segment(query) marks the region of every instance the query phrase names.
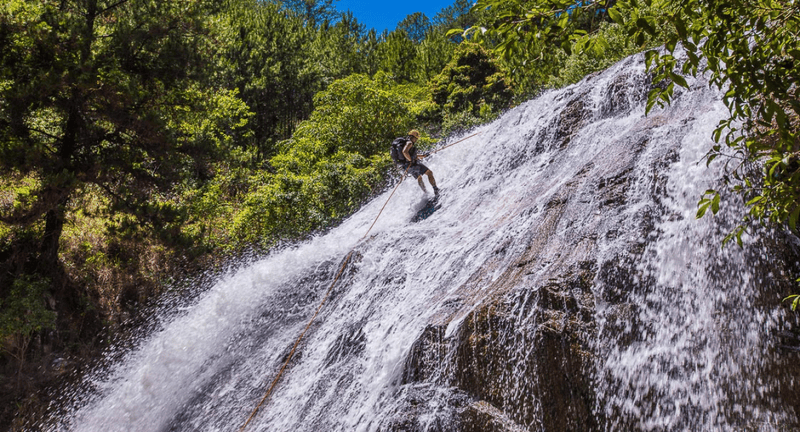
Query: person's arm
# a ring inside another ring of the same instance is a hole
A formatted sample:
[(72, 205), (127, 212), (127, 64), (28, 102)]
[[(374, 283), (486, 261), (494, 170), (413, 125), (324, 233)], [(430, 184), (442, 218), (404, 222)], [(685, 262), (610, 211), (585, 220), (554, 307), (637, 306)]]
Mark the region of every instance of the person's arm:
[(413, 161), (410, 155), (410, 151), (413, 146), (413, 142), (409, 140), (404, 147), (402, 152), (404, 156), (409, 162), (413, 162)]

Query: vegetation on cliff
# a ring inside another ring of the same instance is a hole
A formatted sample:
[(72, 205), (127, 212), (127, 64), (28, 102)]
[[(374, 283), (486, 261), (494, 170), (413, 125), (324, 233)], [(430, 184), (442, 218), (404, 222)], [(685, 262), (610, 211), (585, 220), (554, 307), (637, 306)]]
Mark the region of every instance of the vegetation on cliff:
[[(444, 34), (453, 25), (471, 25), (468, 2), (458, 1), (432, 19), (415, 13), (390, 32), (367, 31), (351, 14), (337, 14), (331, 2), (266, 2), (251, 0), (168, 2), (145, 0), (13, 1), (0, 5), (0, 235), (0, 336), (3, 398), (0, 423), (7, 424), (16, 409), (37, 406), (35, 390), (55, 376), (78, 365), (147, 305), (188, 274), (224, 264), (228, 258), (255, 250), (259, 253), (280, 241), (303, 237), (344, 217), (388, 182), (386, 143), (414, 126), (437, 134), (441, 108), (431, 98), (427, 81), (441, 72), (458, 46)], [(506, 106), (490, 107), (495, 114)]]
[[(222, 265), (228, 258), (253, 251), (260, 254), (279, 242), (305, 237), (342, 219), (392, 180), (387, 143), (413, 126), (422, 130), (424, 143), (457, 129), (489, 121), (512, 105), (546, 89), (570, 84), (633, 53), (666, 44), (666, 51), (648, 51), (647, 60), (660, 85), (651, 92), (651, 105), (669, 101), (675, 84), (685, 85), (682, 75), (697, 73), (707, 64), (715, 84), (726, 90), (732, 118), (721, 125), (707, 159), (730, 163), (731, 187), (749, 202), (749, 219), (786, 224), (795, 231), (800, 208), (797, 151), (798, 6), (786, 1), (748, 0), (709, 3), (692, 0), (575, 2), (571, 0), (456, 1), (432, 18), (416, 12), (388, 33), (367, 29), (351, 13), (337, 13), (332, 1), (300, 1), (10, 0), (0, 6), (0, 260), (0, 385), (9, 399), (1, 401), (0, 423), (7, 422), (24, 395), (51, 378), (36, 369), (59, 373), (66, 357), (88, 357), (131, 317), (189, 273)], [(711, 190), (699, 208), (717, 211), (720, 193)], [(677, 46), (687, 47), (688, 59), (679, 63), (673, 54)], [(725, 144), (733, 148), (735, 157), (721, 155)]]
[[(778, 0), (744, 0), (703, 2), (695, 0), (633, 0), (582, 2), (555, 0), (542, 2), (479, 0), (472, 10), (489, 11), (498, 18), (486, 27), (477, 24), (464, 32), (486, 43), (515, 66), (521, 82), (536, 90), (548, 81), (542, 77), (554, 59), (577, 54), (582, 60), (599, 56), (608, 59), (646, 48), (646, 63), (657, 84), (649, 94), (648, 108), (671, 101), (675, 85), (687, 87), (685, 76), (708, 71), (711, 83), (724, 92), (724, 99), (730, 110), (730, 118), (722, 122), (713, 135), (715, 143), (706, 156), (706, 161), (724, 160), (726, 172), (725, 186), (742, 197), (749, 210), (743, 221), (725, 241), (735, 238), (739, 243), (750, 221), (785, 225), (796, 234), (800, 207), (800, 143), (798, 139), (800, 110), (797, 87), (800, 76), (800, 7), (795, 2)], [(702, 217), (708, 209), (718, 212), (721, 199), (719, 190), (709, 190), (699, 201), (698, 217)], [(532, 63), (541, 67), (537, 77), (523, 71)], [(685, 53), (685, 57), (676, 55), (677, 49)]]

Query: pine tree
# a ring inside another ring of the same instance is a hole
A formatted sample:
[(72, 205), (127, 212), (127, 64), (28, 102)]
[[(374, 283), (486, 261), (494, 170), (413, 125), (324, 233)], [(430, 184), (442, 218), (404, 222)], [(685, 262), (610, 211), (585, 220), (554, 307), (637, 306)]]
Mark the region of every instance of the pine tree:
[(39, 272), (50, 277), (57, 287), (60, 282), (59, 242), (66, 221), (65, 214), (70, 201), (91, 186), (101, 190), (109, 200), (107, 211), (127, 214), (168, 237), (182, 215), (159, 199), (182, 179), (208, 177), (208, 164), (223, 153), (226, 133), (235, 128), (240, 116), (230, 111), (217, 116), (210, 111), (237, 107), (236, 99), (209, 86), (210, 67), (214, 46), (205, 20), (216, 11), (213, 0), (184, 3), (149, 0), (85, 0), (72, 2), (50, 1), (31, 2), (13, 1), (0, 8), (0, 65), (0, 175), (36, 179), (37, 186), (27, 194), (15, 197), (17, 205), (0, 209), (0, 221), (18, 227), (44, 224), (36, 258)]

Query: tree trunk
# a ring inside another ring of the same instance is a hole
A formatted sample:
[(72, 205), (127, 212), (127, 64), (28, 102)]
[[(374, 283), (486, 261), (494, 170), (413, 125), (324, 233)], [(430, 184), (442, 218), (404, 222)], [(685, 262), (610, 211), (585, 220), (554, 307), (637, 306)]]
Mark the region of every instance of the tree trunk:
[[(59, 200), (58, 204), (48, 211), (46, 215), (45, 225), (45, 229), (40, 248), (40, 257), (39, 262), (44, 273), (55, 278), (60, 276), (61, 268), (58, 256), (60, 239), (65, 221), (65, 208), (68, 201), (68, 196), (65, 196)], [(54, 284), (57, 281), (53, 280)]]

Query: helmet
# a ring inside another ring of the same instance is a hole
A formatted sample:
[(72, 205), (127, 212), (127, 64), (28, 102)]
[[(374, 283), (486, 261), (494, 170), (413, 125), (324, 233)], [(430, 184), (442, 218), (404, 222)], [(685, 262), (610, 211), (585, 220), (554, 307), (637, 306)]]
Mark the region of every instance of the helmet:
[(407, 134), (410, 136), (412, 136), (419, 140), (420, 137), (420, 132), (414, 129)]

